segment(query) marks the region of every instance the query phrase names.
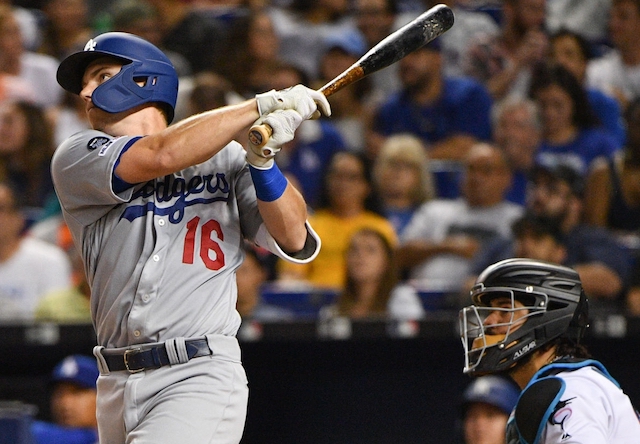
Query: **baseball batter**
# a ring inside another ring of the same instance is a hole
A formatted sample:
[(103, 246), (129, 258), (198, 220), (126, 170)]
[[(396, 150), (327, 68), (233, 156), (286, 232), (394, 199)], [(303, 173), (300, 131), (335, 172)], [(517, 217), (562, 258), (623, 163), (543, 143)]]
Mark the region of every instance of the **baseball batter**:
[(526, 259), (507, 259), (485, 269), (478, 278), (471, 292), (474, 305), (464, 308), (460, 315), (461, 335), (465, 352), (465, 372), (474, 375), (493, 373), (504, 373), (513, 379), (523, 390), (508, 422), (506, 436), (508, 444), (602, 444), (606, 443), (627, 444), (637, 443), (640, 435), (640, 421), (631, 401), (601, 363), (590, 358), (588, 351), (580, 342), (588, 325), (588, 304), (578, 273), (567, 267)]
[[(94, 349), (100, 368), (97, 409), (100, 444), (145, 443), (238, 443), (242, 437), (249, 391), (235, 335), (241, 322), (236, 307), (235, 271), (243, 261), (242, 242), (246, 238), (287, 260), (304, 263), (315, 258), (321, 243), (307, 222), (306, 204), (299, 192), (289, 184), (272, 160), (283, 144), (291, 140), (298, 125), (319, 110), (330, 115), (330, 106), (322, 94), (300, 85), (283, 91), (271, 91), (239, 104), (196, 115), (170, 126), (176, 102), (178, 78), (169, 60), (158, 48), (135, 36), (123, 33), (105, 33), (90, 40), (83, 50), (62, 60), (56, 77), (63, 88), (84, 98), (92, 129), (75, 134), (59, 146), (52, 161), (52, 174), (65, 219), (82, 254), (91, 291), (92, 315), (99, 345)], [(274, 134), (265, 148), (245, 151), (232, 137), (256, 122), (271, 125)]]

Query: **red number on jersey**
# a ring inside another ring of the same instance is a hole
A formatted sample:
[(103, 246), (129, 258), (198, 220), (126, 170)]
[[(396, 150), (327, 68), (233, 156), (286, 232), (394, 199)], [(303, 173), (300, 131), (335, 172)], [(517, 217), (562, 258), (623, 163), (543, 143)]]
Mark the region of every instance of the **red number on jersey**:
[[(199, 255), (206, 267), (211, 270), (219, 270), (224, 266), (225, 262), (224, 254), (217, 240), (224, 241), (224, 236), (220, 224), (214, 220), (210, 220), (203, 224), (201, 230)], [(183, 251), (183, 263), (189, 264), (193, 264), (194, 261), (197, 230), (200, 221), (200, 217), (196, 217), (187, 222), (187, 231)], [(216, 239), (212, 239), (212, 233), (215, 233)]]

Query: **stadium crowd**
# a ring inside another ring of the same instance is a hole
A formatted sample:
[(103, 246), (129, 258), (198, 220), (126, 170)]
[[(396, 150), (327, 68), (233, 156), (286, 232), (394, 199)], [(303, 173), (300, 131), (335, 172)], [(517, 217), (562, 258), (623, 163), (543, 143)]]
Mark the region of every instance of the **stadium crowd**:
[[(556, 262), (578, 269), (587, 293), (599, 308), (640, 317), (640, 45), (640, 0), (516, 0), (492, 1), (470, 0), (236, 0), (26, 0), (0, 3), (0, 322), (43, 320), (62, 322), (89, 322), (89, 291), (52, 187), (49, 164), (57, 143), (88, 125), (81, 100), (64, 92), (55, 81), (57, 65), (66, 55), (83, 48), (89, 38), (104, 31), (127, 31), (151, 41), (168, 54), (181, 78), (175, 121), (204, 110), (232, 104), (271, 89), (280, 89), (300, 83), (319, 88), (356, 61), (377, 42), (439, 2), (452, 7), (456, 22), (449, 32), (392, 65), (331, 96), (332, 116), (305, 122), (275, 160), (308, 201), (310, 219), (324, 245), (315, 262), (304, 266), (283, 264), (263, 251), (253, 251), (266, 272), (258, 285), (269, 290), (238, 303), (243, 316), (271, 320), (295, 317), (283, 307), (252, 313), (248, 307), (269, 305), (259, 297), (275, 293), (324, 292), (333, 296), (320, 315), (422, 317), (427, 310), (458, 309), (472, 279), (487, 263), (516, 255)], [(237, 140), (246, 144), (246, 134), (238, 134)]]

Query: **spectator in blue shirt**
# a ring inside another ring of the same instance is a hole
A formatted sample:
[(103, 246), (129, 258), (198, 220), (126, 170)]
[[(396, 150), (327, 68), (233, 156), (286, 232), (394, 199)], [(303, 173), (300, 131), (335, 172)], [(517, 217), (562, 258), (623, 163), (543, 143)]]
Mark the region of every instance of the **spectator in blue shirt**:
[(515, 96), (502, 100), (493, 110), (493, 137), (496, 145), (503, 150), (509, 162), (512, 172), (511, 185), (505, 197), (509, 201), (522, 205), (525, 204), (527, 184), (530, 172), (535, 163), (535, 158), (541, 139), (541, 126), (538, 107), (532, 100)]
[(428, 146), (430, 159), (462, 159), (470, 147), (479, 141), (488, 141), (491, 135), (490, 114), (492, 100), (486, 88), (476, 80), (464, 77), (448, 77), (443, 74), (440, 43), (437, 39), (409, 54), (398, 62), (399, 74), (402, 85), (401, 90), (393, 95), (377, 109), (372, 126), (374, 134), (381, 136), (379, 143), (386, 137), (398, 133), (411, 133), (421, 138)]

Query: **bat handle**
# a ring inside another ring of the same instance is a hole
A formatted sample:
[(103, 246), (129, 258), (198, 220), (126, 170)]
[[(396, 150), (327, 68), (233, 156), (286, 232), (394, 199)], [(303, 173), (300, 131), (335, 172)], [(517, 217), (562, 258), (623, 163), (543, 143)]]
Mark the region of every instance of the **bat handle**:
[(269, 125), (265, 124), (261, 124), (259, 125), (255, 125), (250, 128), (248, 135), (249, 142), (253, 147), (258, 149), (264, 147), (273, 133), (273, 129)]

